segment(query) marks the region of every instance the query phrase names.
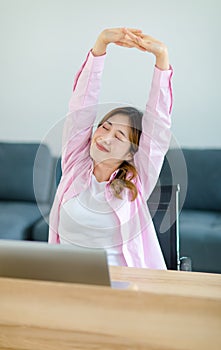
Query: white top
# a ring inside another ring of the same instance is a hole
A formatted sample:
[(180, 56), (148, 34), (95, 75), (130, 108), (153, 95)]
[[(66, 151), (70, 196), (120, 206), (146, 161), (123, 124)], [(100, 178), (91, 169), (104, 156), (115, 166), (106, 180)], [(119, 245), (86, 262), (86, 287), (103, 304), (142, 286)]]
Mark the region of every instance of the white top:
[(71, 199), (61, 206), (60, 213), (60, 218), (58, 230), (61, 243), (70, 244), (92, 248), (105, 248), (107, 252), (108, 262), (111, 265), (125, 265), (125, 261), (122, 252), (121, 236), (119, 238), (119, 221), (116, 215), (108, 203), (105, 197), (105, 189), (107, 182), (98, 182), (93, 174), (91, 183), (88, 189)]

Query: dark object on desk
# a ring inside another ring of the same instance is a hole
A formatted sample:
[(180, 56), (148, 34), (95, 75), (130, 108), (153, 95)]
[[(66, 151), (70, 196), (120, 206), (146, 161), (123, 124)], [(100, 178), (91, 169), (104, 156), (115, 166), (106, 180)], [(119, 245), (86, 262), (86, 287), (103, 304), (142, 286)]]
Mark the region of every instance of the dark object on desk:
[(192, 262), (190, 258), (188, 257), (184, 257), (180, 258), (180, 270), (185, 271), (192, 271)]

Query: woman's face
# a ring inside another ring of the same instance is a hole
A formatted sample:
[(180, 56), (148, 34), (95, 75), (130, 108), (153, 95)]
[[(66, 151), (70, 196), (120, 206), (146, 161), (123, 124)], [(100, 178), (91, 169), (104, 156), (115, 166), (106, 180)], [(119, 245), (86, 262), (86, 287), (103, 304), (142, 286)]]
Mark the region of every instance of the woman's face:
[(121, 164), (124, 159), (128, 161), (132, 159), (132, 156), (130, 152), (131, 147), (131, 143), (129, 139), (130, 132), (131, 128), (130, 126), (129, 117), (123, 114), (116, 114), (103, 123), (101, 126), (97, 128), (93, 136), (91, 143), (90, 151), (90, 155), (96, 164), (104, 161), (108, 165), (114, 165)]

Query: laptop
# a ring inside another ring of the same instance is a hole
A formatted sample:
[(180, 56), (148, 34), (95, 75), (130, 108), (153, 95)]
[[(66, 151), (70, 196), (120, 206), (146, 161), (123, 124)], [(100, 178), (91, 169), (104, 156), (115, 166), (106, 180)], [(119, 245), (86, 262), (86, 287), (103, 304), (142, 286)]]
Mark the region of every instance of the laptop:
[(94, 285), (111, 286), (109, 271), (107, 260), (106, 251), (103, 249), (97, 249), (76, 247), (69, 245), (52, 245), (45, 242), (18, 241), (6, 240), (0, 240), (0, 277), (38, 280), (62, 282), (75, 283)]

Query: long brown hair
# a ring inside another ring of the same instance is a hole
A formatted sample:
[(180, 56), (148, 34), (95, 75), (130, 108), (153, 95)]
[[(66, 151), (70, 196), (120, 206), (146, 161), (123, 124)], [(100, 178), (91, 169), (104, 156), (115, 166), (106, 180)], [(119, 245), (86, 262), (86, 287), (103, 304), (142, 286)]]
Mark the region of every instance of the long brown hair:
[[(99, 123), (98, 128), (106, 121), (110, 118), (117, 114), (122, 114), (128, 116), (130, 121), (130, 127), (129, 140), (131, 143), (130, 153), (133, 155), (137, 152), (139, 146), (139, 142), (142, 130), (142, 119), (143, 113), (135, 108), (133, 107), (120, 107), (114, 109), (107, 113)], [(111, 182), (111, 186), (116, 197), (122, 199), (121, 194), (124, 188), (128, 188), (130, 190), (131, 200), (132, 201), (136, 199), (138, 193), (137, 188), (132, 181), (132, 180), (136, 178), (138, 174), (136, 169), (134, 165), (133, 166), (133, 161), (129, 162), (124, 160), (121, 164), (115, 177)]]

